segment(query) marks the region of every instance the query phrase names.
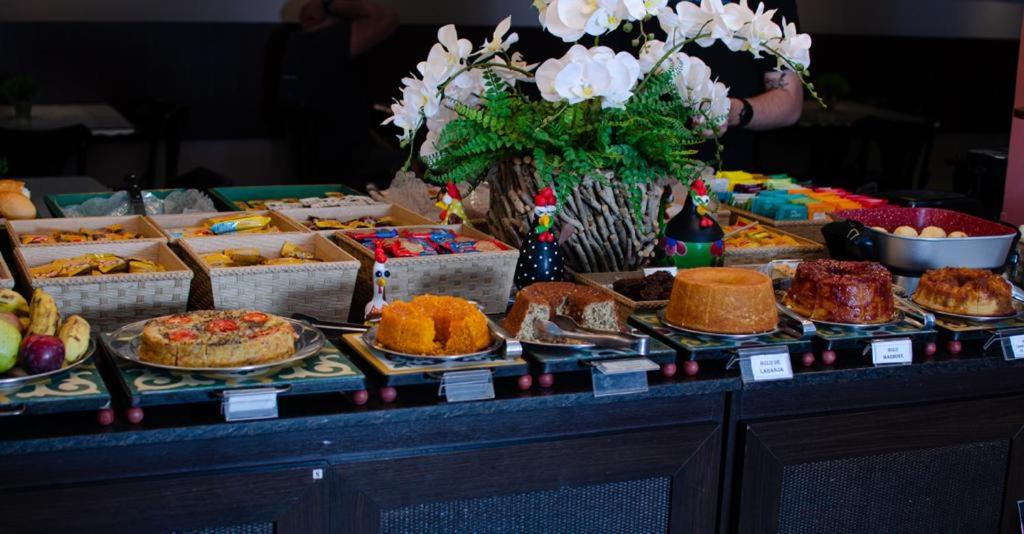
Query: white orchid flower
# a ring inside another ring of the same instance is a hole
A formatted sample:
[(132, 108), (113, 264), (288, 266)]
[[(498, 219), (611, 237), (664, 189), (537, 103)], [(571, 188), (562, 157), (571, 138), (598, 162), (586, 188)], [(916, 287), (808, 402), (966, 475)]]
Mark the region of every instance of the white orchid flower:
[(555, 80), (559, 73), (571, 62), (575, 60), (585, 60), (589, 58), (585, 48), (580, 45), (573, 45), (562, 58), (552, 58), (544, 61), (536, 71), (535, 81), (543, 99), (552, 102), (557, 102), (562, 99), (555, 87)]
[(653, 69), (655, 64), (665, 55), (666, 43), (659, 40), (649, 40), (641, 48), (639, 55), (639, 65), (642, 73), (647, 74)]
[[(596, 1), (593, 9), (586, 13), (586, 17), (580, 22), (578, 16), (568, 17), (573, 21), (572, 25), (562, 16), (561, 11), (569, 12), (575, 9), (579, 11), (582, 0), (552, 0), (543, 13), (542, 26), (550, 33), (560, 38), (565, 42), (575, 42), (585, 34), (586, 23), (596, 6)], [(563, 2), (571, 4), (567, 7), (562, 7)]]
[[(784, 17), (782, 21), (784, 29), (783, 37), (776, 50), (779, 55), (787, 59), (793, 63), (801, 66), (805, 69), (809, 67), (811, 62), (810, 51), (812, 40), (809, 34), (799, 34), (794, 23), (787, 23)], [(781, 59), (778, 62), (779, 68), (790, 69), (792, 68)]]
[(538, 10), (538, 18), (541, 26), (546, 28), (546, 21), (545, 23), (547, 9), (552, 0), (533, 0), (532, 4), (534, 8)]
[(511, 16), (508, 16), (499, 23), (495, 29), (490, 39), (486, 39), (480, 51), (483, 57), (503, 52), (507, 52), (512, 45), (518, 42), (519, 38), (518, 34), (514, 32), (505, 37), (511, 27)]
[[(510, 66), (522, 71), (531, 72), (537, 67), (537, 64), (528, 64), (523, 58), (522, 54), (518, 52), (514, 52), (509, 58), (507, 62), (503, 58), (495, 57), (490, 59), (486, 64), (491, 65), (505, 65)], [(531, 77), (522, 73), (505, 68), (498, 67), (489, 69), (507, 83), (513, 85), (518, 81), (530, 81)]]
[(459, 39), (455, 26), (450, 24), (439, 29), (437, 34), (439, 42), (434, 44), (429, 53), (426, 61), (418, 64), (417, 68), (422, 76), (438, 80), (446, 80), (465, 65), (466, 60), (472, 51), (472, 43), (466, 39)]
[(731, 103), (728, 97), (729, 88), (725, 85), (719, 82), (710, 83), (709, 89), (705, 97), (705, 102), (701, 107), (702, 110), (716, 128), (716, 130), (727, 122)]
[(780, 39), (783, 34), (782, 29), (771, 20), (777, 11), (773, 9), (765, 12), (763, 3), (759, 3), (757, 11), (753, 13), (751, 19), (736, 32), (737, 38), (734, 43), (733, 51), (749, 51), (756, 57), (760, 57), (760, 53), (764, 50), (764, 45), (774, 40)]
[(624, 20), (631, 20), (630, 16), (623, 2), (619, 0), (592, 0), (596, 7), (591, 14), (584, 28), (585, 33), (595, 36), (602, 35), (617, 28)]
[(642, 0), (642, 4), (644, 11), (644, 16), (638, 18), (642, 19), (651, 16), (657, 16), (661, 10), (667, 7), (668, 0)]
[(595, 47), (589, 50), (589, 54), (593, 60), (604, 67), (610, 76), (610, 83), (606, 91), (602, 95), (602, 107), (607, 108), (611, 107), (618, 108), (624, 107), (625, 103), (632, 95), (632, 91), (640, 76), (641, 70), (638, 60), (627, 52), (616, 53), (608, 47)]
[(690, 56), (683, 53), (675, 53), (673, 57), (673, 79), (680, 97), (683, 102), (690, 106), (696, 106), (706, 99), (711, 90), (712, 81), (710, 68), (699, 58)]

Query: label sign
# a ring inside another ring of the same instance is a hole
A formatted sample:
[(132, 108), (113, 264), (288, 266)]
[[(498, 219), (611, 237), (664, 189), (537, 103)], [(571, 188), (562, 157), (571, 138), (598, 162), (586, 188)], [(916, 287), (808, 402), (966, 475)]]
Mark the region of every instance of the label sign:
[(605, 374), (617, 374), (643, 372), (658, 370), (659, 366), (652, 361), (646, 358), (632, 358), (628, 359), (622, 359), (602, 361), (595, 364), (595, 367)]
[(647, 372), (657, 370), (660, 366), (646, 358), (632, 358), (596, 362), (591, 369), (593, 392), (594, 397), (602, 397), (646, 392), (648, 388)]
[(221, 410), (227, 422), (274, 418), (278, 417), (278, 408), (277, 399), (279, 391), (273, 388), (232, 390), (223, 392), (222, 406)]
[(872, 341), (871, 345), (872, 361), (875, 366), (886, 365), (900, 365), (911, 364), (913, 361), (913, 348), (912, 341), (908, 338), (900, 338), (898, 339), (891, 339)]
[(788, 351), (784, 353), (777, 353), (753, 355), (749, 357), (749, 362), (752, 380), (756, 382), (767, 381), (793, 379), (793, 373)]
[(1011, 336), (1005, 344), (1008, 359), (1017, 359), (1024, 358), (1024, 334), (1020, 335)]

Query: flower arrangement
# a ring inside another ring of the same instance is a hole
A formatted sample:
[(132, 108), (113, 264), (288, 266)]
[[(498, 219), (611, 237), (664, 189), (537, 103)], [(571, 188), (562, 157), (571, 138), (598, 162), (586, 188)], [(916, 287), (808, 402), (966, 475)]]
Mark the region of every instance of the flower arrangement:
[[(706, 165), (696, 158), (696, 146), (709, 141), (705, 131), (718, 132), (729, 117), (728, 87), (714, 79), (710, 68), (703, 61), (680, 51), (691, 42), (706, 48), (719, 41), (735, 52), (777, 58), (777, 69), (793, 71), (816, 99), (809, 77), (811, 38), (783, 19), (781, 25), (772, 20), (776, 10), (750, 9), (746, 0), (722, 5), (722, 0), (682, 1), (672, 10), (665, 0), (533, 0), (543, 28), (570, 44), (590, 35), (595, 45), (573, 44), (564, 56), (529, 65), (512, 47), (518, 40), (509, 17), (500, 22), (489, 39), (476, 49), (468, 39), (460, 39), (453, 24), (441, 28), (426, 60), (417, 65), (418, 74), (403, 79), (402, 97), (391, 106), (392, 116), (385, 120), (401, 129), (400, 140), (409, 150), (408, 168), (415, 150), (419, 130), (427, 129), (418, 151), (427, 168), (425, 178), (435, 183), (468, 182), (475, 187), (491, 167), (513, 156), (529, 156), (536, 168), (540, 186), (552, 186), (558, 200), (565, 198), (588, 176), (606, 180), (611, 175), (624, 186), (636, 214), (642, 201), (639, 185), (648, 184), (667, 176), (688, 184), (700, 175)], [(600, 36), (616, 30), (633, 33), (636, 53), (600, 46)], [(650, 30), (655, 24), (664, 35), (660, 39)]]

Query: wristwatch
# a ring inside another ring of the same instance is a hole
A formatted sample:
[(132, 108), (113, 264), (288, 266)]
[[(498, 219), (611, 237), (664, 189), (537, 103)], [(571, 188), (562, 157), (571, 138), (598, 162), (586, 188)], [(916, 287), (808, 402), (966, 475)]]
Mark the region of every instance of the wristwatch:
[(743, 106), (740, 112), (739, 117), (738, 128), (744, 128), (749, 124), (753, 118), (754, 113), (753, 108), (749, 101), (744, 98), (737, 98), (742, 102)]

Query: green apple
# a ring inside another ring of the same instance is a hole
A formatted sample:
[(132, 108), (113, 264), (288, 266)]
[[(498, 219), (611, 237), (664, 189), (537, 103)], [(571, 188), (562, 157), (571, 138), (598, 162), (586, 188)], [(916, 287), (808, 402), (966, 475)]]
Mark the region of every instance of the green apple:
[(17, 361), (22, 337), (18, 329), (6, 321), (0, 321), (0, 373), (6, 372), (13, 368)]

